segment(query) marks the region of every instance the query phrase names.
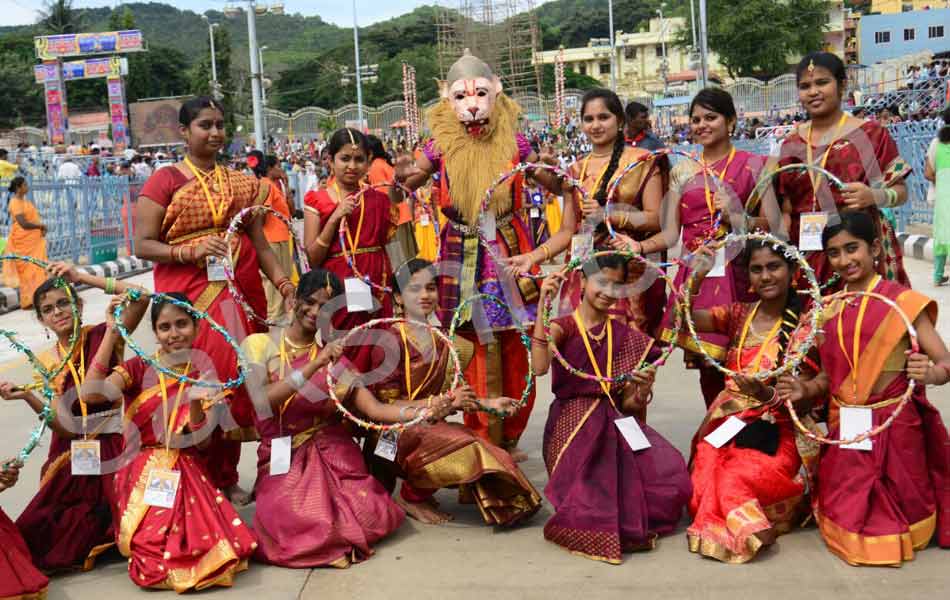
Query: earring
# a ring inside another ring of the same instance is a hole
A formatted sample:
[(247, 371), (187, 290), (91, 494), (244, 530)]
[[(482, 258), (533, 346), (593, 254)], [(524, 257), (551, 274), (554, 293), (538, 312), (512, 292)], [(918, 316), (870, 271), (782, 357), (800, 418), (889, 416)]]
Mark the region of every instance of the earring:
[(49, 329), (45, 328), (44, 328), (46, 339), (50, 341), (51, 337)]

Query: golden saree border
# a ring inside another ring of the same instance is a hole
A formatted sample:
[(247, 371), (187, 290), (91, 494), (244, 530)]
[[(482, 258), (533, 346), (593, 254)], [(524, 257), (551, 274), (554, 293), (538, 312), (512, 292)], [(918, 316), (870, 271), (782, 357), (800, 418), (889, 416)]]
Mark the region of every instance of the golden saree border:
[(824, 541), (830, 550), (851, 565), (901, 566), (902, 562), (914, 559), (914, 552), (926, 548), (936, 530), (937, 520), (936, 512), (922, 520), (910, 525), (906, 533), (870, 536), (849, 531), (836, 523), (829, 517), (823, 514), (816, 508), (814, 514)]
[[(229, 542), (225, 539), (221, 539), (205, 553), (195, 566), (187, 568), (169, 569), (165, 579), (159, 586), (153, 586), (162, 589), (172, 589), (178, 593), (182, 593), (193, 589), (199, 591), (215, 586), (229, 587), (233, 585), (234, 576), (248, 568), (248, 559), (240, 559)], [(232, 566), (222, 569), (227, 565), (233, 562)]]
[(553, 476), (557, 468), (564, 453), (568, 448), (576, 436), (585, 424), (595, 409), (599, 406), (601, 399), (597, 397), (571, 432), (561, 449), (559, 450), (553, 466), (551, 469), (551, 476)]
[(203, 312), (207, 312), (209, 308), (226, 287), (226, 282), (218, 281), (214, 281), (212, 282), (208, 282), (208, 284), (199, 296), (198, 296), (193, 304), (194, 308)]
[[(498, 397), (502, 395), (503, 389), (503, 362), (501, 354), (501, 345), (499, 341), (486, 345), (480, 346), (478, 350), (484, 353), (485, 373), (485, 378), (487, 397)], [(488, 435), (490, 440), (497, 445), (503, 445), (504, 440), (503, 419), (493, 414), (488, 414)]]
[(223, 234), (228, 230), (222, 227), (208, 227), (177, 237), (168, 241), (168, 245), (174, 246), (207, 236)]
[(126, 557), (131, 557), (131, 540), (151, 506), (144, 502), (144, 495), (149, 473), (153, 469), (172, 469), (176, 463), (179, 455), (179, 450), (151, 449), (151, 454), (144, 465), (139, 475), (138, 480), (130, 495), (120, 520), (117, 536), (117, 542), (120, 553)]
[(357, 248), (354, 252), (353, 250), (349, 251), (345, 254), (341, 251), (341, 252), (334, 253), (329, 255), (328, 258), (341, 258), (347, 256), (354, 256), (384, 251), (382, 246), (370, 246), (372, 247)]
[[(791, 531), (802, 506), (803, 496), (798, 495), (762, 508), (756, 499), (749, 500), (727, 513), (725, 527), (717, 525), (709, 525), (700, 530), (690, 527), (687, 531), (689, 551), (730, 564), (743, 564), (754, 558), (765, 544), (756, 536), (757, 532), (772, 531), (776, 536), (785, 534)], [(733, 539), (737, 543), (729, 543)]]
[[(673, 331), (671, 329), (664, 327), (660, 335), (660, 340), (665, 343), (673, 343), (685, 350), (693, 352), (698, 354), (702, 352), (693, 339), (687, 334), (680, 332), (679, 337), (674, 339)], [(709, 356), (718, 361), (725, 360), (728, 349), (724, 347), (720, 346), (702, 340), (702, 348)]]
[(549, 541), (563, 548), (572, 554), (593, 560), (615, 565), (622, 564), (622, 555), (619, 534), (584, 530), (557, 526), (549, 523), (544, 526), (544, 537)]
[(37, 592), (33, 593), (16, 595), (17, 596), (8, 596), (0, 597), (0, 600), (46, 600), (48, 591), (48, 588), (44, 588)]
[(66, 450), (59, 455), (47, 468), (43, 474), (39, 485), (39, 489), (42, 490), (57, 474), (66, 464), (71, 464), (71, 450)]
[[(507, 527), (515, 526), (534, 515), (541, 507), (541, 497), (528, 481), (515, 483), (502, 477), (495, 476), (487, 478), (481, 478), (470, 485), (463, 484), (459, 489), (460, 504), (464, 498), (474, 502), (478, 508), (486, 524)], [(498, 489), (499, 485), (510, 488), (511, 493), (503, 496)]]

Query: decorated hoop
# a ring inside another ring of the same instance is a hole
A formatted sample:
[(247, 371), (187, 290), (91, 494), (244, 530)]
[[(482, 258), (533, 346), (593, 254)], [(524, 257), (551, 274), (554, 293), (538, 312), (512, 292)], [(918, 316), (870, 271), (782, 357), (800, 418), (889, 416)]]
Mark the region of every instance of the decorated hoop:
[[(0, 331), (2, 335), (8, 339), (15, 349), (26, 354), (35, 369), (45, 379), (52, 380), (62, 372), (68, 364), (79, 342), (81, 335), (81, 318), (78, 301), (72, 289), (62, 277), (56, 279), (56, 287), (63, 289), (71, 304), (73, 328), (70, 337), (68, 350), (64, 353), (64, 359), (52, 369), (48, 369), (39, 362), (28, 348), (16, 341), (14, 332)], [(30, 263), (45, 270), (49, 267), (48, 263), (30, 256), (14, 254), (0, 255), (0, 262), (7, 260), (18, 260)], [(44, 383), (32, 383), (20, 387), (26, 390), (38, 390), (44, 387)]]
[[(693, 154), (682, 150), (666, 148), (649, 152), (624, 167), (617, 175), (613, 177), (606, 191), (606, 200), (604, 206), (604, 221), (607, 231), (611, 238), (616, 238), (616, 233), (610, 219), (612, 204), (623, 179), (629, 172), (638, 167), (645, 161), (654, 160), (662, 156), (682, 156), (700, 165), (701, 171), (712, 177), (718, 189), (723, 184), (715, 172)], [(717, 210), (711, 229), (712, 233), (718, 231), (723, 219), (722, 211)]]
[[(632, 377), (633, 373), (641, 373), (653, 368), (662, 367), (676, 346), (669, 343), (663, 347), (659, 356), (653, 362), (645, 362), (631, 373), (623, 373), (613, 376), (599, 376), (586, 372), (571, 365), (558, 349), (554, 341), (551, 329), (551, 321), (556, 294), (551, 294), (542, 308), (539, 317), (542, 321), (547, 342), (552, 354), (567, 371), (580, 378), (588, 380), (613, 384), (623, 383)], [(582, 268), (584, 264), (601, 256), (618, 255), (630, 260), (635, 260), (647, 268), (656, 271), (671, 289), (675, 289), (672, 279), (664, 272), (661, 266), (640, 255), (624, 251), (607, 250), (593, 253), (588, 257), (574, 257), (561, 271), (566, 274)], [(674, 338), (678, 337), (682, 324), (682, 318), (674, 318), (672, 325), (672, 334)]]
[[(850, 439), (832, 439), (808, 429), (801, 421), (791, 400), (786, 400), (785, 405), (794, 424), (803, 435), (817, 442), (829, 445), (844, 445), (855, 444), (878, 435), (890, 427), (909, 402), (917, 384), (915, 380), (909, 379), (907, 388), (897, 403), (895, 409), (888, 418), (879, 425)], [(916, 329), (908, 316), (895, 301), (878, 293), (866, 291), (841, 291), (823, 299), (825, 304), (861, 296), (869, 297), (885, 303), (898, 314), (907, 330), (912, 352), (916, 353), (920, 351)], [(815, 314), (821, 312), (816, 306)]]
[(197, 319), (207, 321), (211, 329), (222, 335), (227, 343), (234, 349), (237, 359), (238, 373), (236, 377), (223, 383), (196, 379), (181, 374), (163, 365), (157, 360), (151, 358), (133, 339), (130, 333), (122, 323), (122, 314), (129, 303), (140, 299), (143, 295), (141, 291), (133, 288), (127, 291), (122, 301), (114, 310), (115, 328), (123, 339), (128, 347), (148, 365), (165, 375), (181, 383), (207, 388), (218, 389), (232, 389), (241, 386), (246, 379), (247, 367), (247, 361), (243, 351), (235, 339), (228, 333), (226, 329), (213, 320), (208, 313), (197, 309), (189, 303), (180, 300), (166, 294), (153, 292), (147, 295), (153, 300), (160, 300), (164, 303), (173, 305), (188, 313)]
[[(534, 385), (535, 374), (531, 360), (531, 339), (524, 325), (519, 324), (509, 305), (496, 295), (485, 293), (479, 293), (465, 298), (454, 311), (448, 334), (450, 340), (454, 343), (457, 328), (460, 324), (462, 311), (466, 306), (478, 300), (486, 300), (505, 310), (511, 318), (512, 322), (519, 333), (528, 355), (528, 372), (525, 378), (525, 385), (519, 401), (516, 406), (517, 411), (527, 405)], [(512, 415), (480, 404), (481, 411), (501, 417), (511, 416)]]
[[(374, 319), (351, 329), (338, 341), (344, 345), (348, 340), (364, 330), (371, 329), (380, 325), (386, 325), (398, 323), (406, 323), (425, 327), (436, 337), (448, 345), (450, 358), (454, 368), (453, 379), (450, 387), (454, 389), (458, 386), (461, 380), (462, 365), (457, 351), (452, 343), (452, 340), (436, 327), (430, 324), (393, 317)], [(336, 393), (333, 377), (333, 364), (332, 360), (328, 365), (326, 379), (329, 395), (341, 414), (355, 424), (366, 429), (382, 432), (396, 430), (400, 431), (424, 421), (427, 417), (426, 412), (420, 412), (411, 421), (387, 424), (380, 424), (360, 418), (347, 409)]]
[[(341, 247), (341, 253), (352, 272), (354, 277), (359, 278), (371, 287), (379, 290), (385, 293), (392, 293), (392, 288), (372, 281), (370, 277), (361, 273), (352, 254), (348, 251), (347, 246), (346, 238), (350, 233), (349, 229), (348, 218), (343, 218), (340, 222), (338, 233), (339, 242)], [(357, 191), (347, 196), (346, 198), (357, 197), (362, 203), (365, 192), (374, 189), (389, 187), (397, 187), (407, 194), (407, 197), (416, 200), (416, 195), (415, 191), (411, 190), (403, 184), (394, 181), (390, 182), (373, 184), (361, 188)]]
[(231, 240), (244, 224), (245, 217), (250, 214), (268, 213), (274, 216), (286, 226), (296, 249), (299, 263), (298, 267), (301, 275), (309, 271), (310, 269), (304, 245), (300, 239), (295, 233), (291, 221), (284, 215), (271, 207), (263, 205), (258, 205), (244, 208), (232, 219), (226, 232), (224, 240), (228, 245), (229, 251), (224, 260), (224, 272), (228, 287), (234, 299), (244, 310), (248, 316), (259, 323), (273, 327), (285, 327), (290, 323), (286, 321), (272, 321), (256, 313), (236, 284), (234, 258), (231, 248)]
[[(44, 366), (34, 352), (16, 339), (15, 332), (8, 330), (0, 330), (0, 336), (4, 337), (16, 351), (23, 353), (36, 371), (42, 376), (41, 382), (21, 387), (21, 389), (39, 389), (44, 399), (43, 407), (39, 414), (39, 423), (32, 431), (28, 442), (20, 451), (16, 460), (21, 464), (26, 460), (39, 443), (48, 426), (55, 417), (52, 402), (55, 394), (50, 384), (50, 379)], [(71, 351), (67, 356), (67, 360), (72, 355)]]
[[(740, 234), (731, 234), (720, 240), (711, 240), (705, 245), (714, 251), (733, 243), (752, 241), (762, 241), (773, 245), (776, 250), (781, 247), (785, 256), (797, 262), (810, 285), (808, 293), (818, 306), (822, 301), (821, 292), (814, 271), (803, 255), (796, 247), (785, 242), (771, 234), (762, 232), (752, 232)], [(785, 360), (777, 368), (757, 372), (752, 376), (760, 380), (767, 380), (797, 369), (815, 343), (815, 337), (820, 328), (820, 311), (810, 311), (810, 330), (802, 344), (796, 346), (795, 351), (785, 355)], [(713, 358), (705, 348), (698, 335), (691, 313), (692, 287), (697, 273), (692, 269), (681, 290), (681, 313), (691, 337), (698, 349), (715, 368), (729, 377), (744, 375), (726, 367)]]
[[(574, 179), (569, 172), (557, 166), (540, 163), (520, 163), (511, 170), (501, 175), (489, 186), (484, 195), (480, 209), (479, 225), (477, 229), (478, 237), (481, 244), (486, 250), (496, 265), (500, 265), (504, 259), (497, 252), (497, 240), (489, 240), (485, 235), (482, 220), (486, 215), (495, 213), (490, 212), (491, 199), (497, 187), (505, 183), (516, 176), (530, 169), (549, 171), (562, 178), (563, 183), (571, 186), (579, 192), (584, 200), (589, 200), (589, 195), (578, 180)], [(544, 277), (544, 274), (521, 273), (517, 276), (524, 278), (540, 279)]]

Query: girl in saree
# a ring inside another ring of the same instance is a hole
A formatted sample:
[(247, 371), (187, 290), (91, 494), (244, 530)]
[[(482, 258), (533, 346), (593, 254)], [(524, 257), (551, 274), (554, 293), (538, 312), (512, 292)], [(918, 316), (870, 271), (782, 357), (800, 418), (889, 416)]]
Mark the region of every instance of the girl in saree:
[[(377, 471), (385, 472), (388, 465), (404, 480), (396, 500), (411, 517), (428, 524), (442, 524), (452, 519), (452, 515), (440, 510), (434, 495), (439, 488), (459, 487), (461, 498), (473, 500), (487, 525), (512, 526), (522, 522), (539, 510), (541, 497), (507, 451), (479, 436), (461, 424), (439, 421), (425, 427), (414, 427), (398, 434), (396, 455), (393, 462), (377, 454), (373, 457)], [(375, 394), (382, 402), (392, 403), (437, 397), (447, 391), (454, 400), (454, 405), (469, 410), (478, 410), (474, 393), (467, 384), (448, 391), (453, 365), (449, 356), (450, 349), (424, 328), (410, 322), (427, 323), (438, 306), (438, 287), (435, 268), (430, 262), (420, 259), (411, 259), (398, 270), (394, 282), (396, 304), (409, 322), (390, 326), (389, 333), (398, 343), (399, 361), (389, 375), (373, 387)], [(479, 402), (500, 413), (511, 413), (514, 402), (509, 398), (495, 398)], [(468, 340), (457, 336), (455, 343), (464, 369), (475, 350)], [(376, 362), (382, 363), (383, 346), (377, 346)], [(375, 448), (377, 440), (372, 437), (366, 441)]]
[[(690, 106), (690, 130), (694, 141), (702, 144), (701, 162), (719, 179), (716, 184), (695, 161), (685, 160), (679, 162), (671, 171), (670, 201), (665, 207), (663, 231), (645, 240), (627, 246), (633, 251), (645, 255), (672, 248), (680, 237), (684, 255), (693, 252), (708, 239), (721, 237), (728, 233), (733, 213), (758, 216), (761, 208), (750, 196), (764, 163), (764, 158), (735, 148), (730, 139), (737, 122), (737, 113), (731, 96), (723, 90), (708, 88), (697, 93)], [(666, 343), (675, 343), (684, 349), (687, 367), (699, 369), (701, 387), (706, 406), (710, 406), (725, 386), (724, 376), (699, 356), (699, 349), (689, 335), (682, 331), (676, 340), (673, 335), (676, 297), (670, 296), (663, 318), (659, 339)], [(722, 275), (710, 278), (694, 298), (694, 307), (703, 309), (740, 302), (753, 301), (745, 266), (739, 261), (731, 261)], [(731, 339), (719, 332), (702, 333), (700, 338), (707, 353), (718, 361), (724, 360)], [(767, 219), (757, 217), (749, 219), (750, 228), (768, 228)], [(679, 268), (674, 283), (676, 287), (682, 286), (688, 274), (687, 268)], [(714, 230), (715, 221), (720, 214), (722, 224)]]
[(780, 166), (805, 162), (823, 167), (846, 183), (844, 191), (831, 186), (820, 173), (788, 171), (778, 176), (776, 186), (791, 241), (803, 250), (816, 250), (809, 258), (822, 284), (830, 280), (833, 270), (820, 247), (801, 246), (803, 215), (824, 213), (824, 223), (833, 210), (860, 210), (872, 217), (877, 237), (882, 240), (882, 256), (875, 268), (885, 279), (894, 280), (906, 287), (910, 287), (910, 281), (904, 269), (901, 248), (892, 225), (882, 216), (881, 209), (901, 206), (907, 199), (906, 177), (910, 174), (911, 166), (899, 156), (897, 146), (884, 125), (874, 120), (865, 120), (850, 116), (843, 111), (842, 104), (847, 82), (847, 69), (839, 57), (826, 51), (805, 55), (796, 68), (799, 98), (811, 118), (786, 137), (781, 148)]
[[(799, 475), (803, 462), (812, 469), (817, 458), (817, 446), (798, 433), (783, 405), (777, 404), (777, 390), (792, 376), (784, 376), (779, 382), (756, 379), (755, 373), (774, 369), (783, 362), (788, 347), (805, 331), (796, 331), (802, 304), (792, 284), (796, 275), (796, 262), (786, 257), (781, 247), (758, 241), (748, 242), (745, 262), (752, 288), (759, 299), (753, 303), (742, 302), (691, 311), (697, 331), (724, 334), (731, 340), (724, 365), (742, 375), (726, 378), (726, 386), (712, 404), (694, 439), (691, 466), (693, 494), (688, 507), (693, 520), (687, 531), (690, 551), (728, 563), (743, 563), (753, 559), (762, 548), (773, 543), (778, 535), (789, 532), (804, 515), (805, 482)], [(747, 424), (737, 435), (717, 448), (705, 438), (733, 417)], [(705, 258), (697, 268), (693, 288), (698, 288), (716, 259), (714, 253), (704, 246), (700, 251)], [(803, 386), (811, 386), (818, 369), (814, 360), (808, 360), (800, 376)], [(811, 400), (796, 398), (799, 413), (811, 411)]]
[[(27, 256), (46, 261), (47, 253), (45, 236), (49, 227), (44, 223), (36, 207), (26, 196), (30, 188), (24, 177), (17, 176), (11, 181), (8, 189), (11, 195), (8, 206), (11, 224), (5, 252)], [(45, 274), (41, 267), (25, 261), (5, 261), (3, 266), (6, 286), (19, 288), (20, 308), (27, 309), (31, 308), (34, 292), (45, 279)]]
[(884, 256), (876, 221), (864, 211), (842, 212), (840, 223), (824, 228), (822, 242), (830, 266), (841, 277), (846, 290), (872, 291), (894, 300), (916, 327), (921, 353), (911, 353), (904, 321), (885, 303), (868, 297), (830, 304), (823, 316), (824, 337), (819, 346), (822, 370), (828, 375), (824, 390), (792, 379), (785, 383), (792, 398), (814, 398), (830, 392), (828, 419), (829, 438), (839, 438), (845, 420), (867, 415), (859, 431), (878, 426), (894, 413), (911, 378), (917, 383), (910, 400), (890, 426), (859, 449), (828, 445), (822, 447), (813, 507), (822, 536), (830, 550), (852, 565), (898, 565), (914, 558), (915, 552), (926, 547), (935, 535), (941, 547), (950, 547), (950, 440), (940, 414), (927, 399), (924, 385), (943, 385), (950, 381), (950, 354), (936, 330), (937, 303), (899, 283), (883, 278), (877, 269)]
[[(564, 190), (565, 203), (561, 227), (545, 242), (532, 251), (511, 260), (512, 266), (525, 273), (534, 265), (544, 262), (570, 248), (571, 253), (578, 253), (574, 240), (592, 243), (595, 250), (607, 249), (608, 235), (604, 224), (592, 225), (603, 220), (603, 207), (606, 202), (608, 189), (628, 165), (647, 156), (648, 152), (626, 144), (624, 134), (625, 114), (623, 104), (615, 93), (609, 90), (598, 88), (587, 92), (582, 99), (581, 114), (582, 128), (592, 145), (592, 151), (569, 167), (570, 176), (579, 181), (590, 199), (585, 203), (577, 190)], [(660, 230), (660, 210), (663, 194), (660, 161), (648, 160), (624, 175), (619, 185), (610, 218), (614, 229), (642, 241)], [(665, 285), (659, 280), (641, 294), (619, 299), (611, 309), (611, 315), (622, 318), (623, 323), (652, 336), (659, 324), (665, 299)], [(562, 291), (560, 313), (567, 314), (580, 304), (581, 274), (575, 271)], [(629, 267), (629, 278), (635, 282), (643, 273), (643, 267), (636, 264)], [(540, 182), (547, 182), (546, 174), (538, 173)], [(554, 194), (561, 194), (561, 189), (555, 189)]]
[[(4, 540), (0, 547), (0, 598), (23, 600), (40, 600), (46, 598), (48, 579), (31, 563), (31, 554), (18, 529), (5, 513), (0, 508), (0, 539)], [(0, 463), (0, 493), (16, 484), (19, 475), (20, 465), (15, 459)]]
[[(626, 415), (642, 412), (650, 398), (655, 371), (638, 372), (624, 385), (614, 385), (578, 378), (556, 361), (552, 366), (552, 353), (546, 342), (540, 318), (535, 325), (532, 347), (532, 359), (535, 373), (540, 376), (552, 369), (552, 390), (555, 396), (544, 431), (543, 454), (550, 480), (544, 491), (556, 511), (544, 528), (545, 538), (576, 554), (613, 564), (620, 564), (623, 552), (653, 548), (658, 535), (673, 532), (691, 495), (690, 479), (682, 456), (671, 444), (641, 420)], [(619, 286), (627, 280), (626, 261), (618, 255), (607, 255), (592, 260), (585, 272), (582, 302), (573, 314), (551, 321), (551, 332), (554, 342), (571, 365), (607, 377), (633, 372), (649, 357), (655, 340), (609, 316)], [(565, 275), (556, 273), (543, 280), (540, 303), (555, 293)], [(634, 449), (627, 437), (631, 430), (642, 433), (648, 443)]]
[[(267, 366), (266, 398), (275, 416), (257, 421), (262, 438), (259, 455), (254, 528), (261, 540), (256, 556), (265, 562), (293, 568), (328, 566), (343, 568), (371, 557), (375, 543), (394, 532), (404, 520), (404, 513), (393, 501), (387, 491), (368, 471), (359, 447), (327, 392), (327, 363), (340, 358), (343, 347), (333, 341), (321, 349), (314, 338), (319, 330), (322, 339), (327, 339), (326, 305), (343, 294), (343, 285), (333, 273), (317, 268), (301, 277), (293, 310), (294, 320), (281, 336), (277, 347), (268, 335), (253, 335), (244, 342), (252, 362)], [(461, 405), (467, 398), (464, 394), (444, 395), (432, 401), (410, 399), (388, 404), (379, 402), (370, 391), (355, 382), (351, 374), (337, 374), (337, 396), (374, 422), (405, 422), (426, 411), (432, 421)], [(419, 426), (404, 430), (403, 435), (429, 427)], [(275, 469), (271, 462), (284, 464), (285, 469)]]
[[(262, 330), (260, 325), (250, 320), (243, 309), (234, 302), (223, 275), (222, 258), (230, 251), (235, 258), (235, 279), (251, 307), (260, 316), (267, 315), (267, 303), (260, 274), (261, 270), (287, 300), (293, 296), (294, 285), (280, 266), (263, 233), (262, 218), (249, 219), (232, 248), (228, 248), (223, 238), (231, 219), (245, 207), (264, 204), (269, 194), (269, 182), (216, 164), (216, 156), (225, 143), (224, 116), (220, 105), (209, 97), (198, 97), (184, 103), (179, 112), (180, 131), (188, 147), (184, 161), (155, 172), (144, 185), (136, 206), (135, 249), (137, 256), (154, 262), (154, 287), (157, 292), (182, 291), (198, 309), (207, 312), (240, 341), (247, 334)], [(238, 485), (237, 465), (240, 455), (240, 442), (226, 439), (219, 430), (205, 452), (212, 481), (238, 503), (245, 503), (249, 497)], [(194, 349), (207, 353), (212, 359), (217, 376), (224, 382), (236, 374), (237, 362), (233, 349), (213, 335), (206, 321), (201, 320)], [(231, 413), (238, 426), (248, 429), (253, 421), (253, 408), (245, 391), (239, 390), (230, 400)], [(229, 437), (255, 436), (248, 431), (235, 429)]]
[[(391, 286), (392, 268), (385, 248), (394, 235), (396, 223), (393, 201), (400, 200), (398, 188), (391, 189), (388, 195), (378, 189), (360, 190), (368, 168), (369, 144), (365, 136), (357, 130), (345, 128), (334, 132), (328, 143), (328, 151), (331, 158), (333, 179), (328, 187), (308, 192), (305, 198), (304, 221), (304, 241), (311, 267), (323, 267), (343, 280), (357, 276), (348, 264), (339, 240), (338, 229), (345, 218), (349, 229), (347, 253), (361, 274), (380, 286)], [(337, 311), (332, 322), (336, 329), (346, 331), (373, 318), (384, 318), (393, 316), (391, 295), (373, 287), (372, 294), (381, 307), (373, 312)], [(362, 371), (369, 370), (371, 346), (363, 345), (350, 348), (345, 355)]]
[[(51, 381), (57, 418), (52, 422), (48, 457), (42, 468), (39, 490), (17, 520), (17, 524), (32, 555), (34, 564), (47, 573), (73, 569), (91, 570), (97, 557), (115, 544), (112, 509), (115, 502), (113, 472), (96, 475), (73, 475), (71, 466), (73, 440), (98, 440), (101, 463), (117, 458), (122, 451), (122, 437), (116, 425), (119, 411), (106, 405), (92, 406), (82, 403), (81, 389), (89, 367), (107, 331), (107, 323), (81, 325), (78, 343), (64, 370)], [(82, 302), (72, 285), (85, 285), (122, 295), (131, 286), (111, 278), (105, 279), (83, 272), (65, 263), (53, 263), (47, 268), (51, 277), (35, 290), (33, 301), (38, 321), (56, 336), (56, 346), (37, 357), (50, 370), (62, 363), (73, 332), (72, 298), (76, 299), (82, 315)], [(1, 382), (0, 396), (7, 400), (22, 400), (37, 414), (42, 412), (45, 403), (32, 392), (20, 389), (10, 382)], [(123, 316), (124, 325), (131, 330), (137, 327), (148, 305), (147, 300), (133, 303)], [(123, 345), (118, 343), (105, 363), (110, 369), (122, 361)], [(59, 276), (65, 279), (71, 294), (57, 285)]]
[[(209, 399), (209, 389), (190, 386), (147, 365), (142, 357), (135, 357), (112, 369), (106, 367), (120, 337), (111, 320), (116, 299), (107, 314), (108, 330), (90, 364), (83, 399), (91, 405), (112, 404), (109, 391), (116, 390), (124, 397), (126, 439), (137, 439), (142, 446), (115, 474), (117, 545), (122, 555), (128, 559), (128, 573), (134, 583), (144, 588), (171, 589), (179, 593), (232, 584), (234, 576), (247, 568), (247, 562), (257, 545), (255, 537), (220, 490), (213, 483), (198, 450), (209, 435), (205, 411), (231, 392), (225, 391)], [(151, 305), (151, 322), (159, 347), (155, 359), (182, 376), (194, 378), (210, 369), (210, 361), (203, 354), (192, 354), (199, 326), (191, 313), (161, 298)], [(175, 299), (188, 304), (185, 293), (170, 293)], [(154, 495), (164, 496), (164, 502), (149, 498)]]

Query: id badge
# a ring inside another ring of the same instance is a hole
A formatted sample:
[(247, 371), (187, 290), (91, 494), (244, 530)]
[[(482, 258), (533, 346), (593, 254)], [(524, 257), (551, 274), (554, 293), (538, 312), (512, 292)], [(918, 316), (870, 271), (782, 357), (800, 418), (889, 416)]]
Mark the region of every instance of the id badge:
[[(840, 418), (839, 431), (839, 439), (848, 439), (853, 438), (872, 429), (873, 423), (873, 414), (872, 409), (863, 407), (840, 407), (839, 418)], [(869, 451), (873, 448), (872, 438), (868, 438), (860, 442), (840, 445), (842, 449)]]
[(715, 258), (715, 262), (707, 277), (724, 277), (726, 274), (726, 265), (725, 246), (716, 252)]
[(173, 508), (180, 480), (180, 472), (175, 470), (155, 469), (150, 469), (148, 476), (143, 500), (147, 505), (169, 509)]
[(215, 256), (207, 256), (207, 278), (209, 282), (218, 281), (226, 281), (226, 278), (223, 258)]
[(362, 280), (357, 278), (348, 278), (344, 280), (345, 295), (348, 312), (371, 312), (373, 309), (373, 298), (370, 286)]
[(291, 460), (292, 438), (290, 435), (273, 439), (271, 443), (270, 476), (282, 475), (289, 472)]
[(703, 439), (715, 448), (720, 448), (726, 444), (736, 436), (740, 431), (746, 427), (747, 423), (734, 416), (730, 416), (725, 422)]
[(428, 227), (431, 223), (428, 213), (423, 213), (420, 217), (419, 221), (420, 225), (424, 227)]
[(397, 453), (398, 441), (399, 433), (394, 430), (389, 430), (381, 433), (377, 442), (374, 455), (394, 463)]
[(73, 440), (71, 443), (71, 467), (72, 475), (81, 476), (96, 476), (101, 475), (101, 448), (99, 440)]
[(589, 234), (579, 234), (572, 236), (571, 242), (571, 254), (572, 258), (579, 257), (587, 257), (593, 250), (593, 237)]
[(482, 234), (487, 241), (495, 241), (497, 237), (497, 226), (495, 214), (491, 209), (489, 211), (482, 213), (482, 217), (480, 226)]
[(823, 231), (828, 222), (828, 215), (823, 212), (808, 212), (801, 215), (800, 222), (799, 243), (798, 248), (803, 251), (820, 251), (823, 249), (822, 240)]
[(530, 217), (533, 218), (540, 218), (541, 214), (540, 208), (533, 206), (530, 210)]
[(642, 450), (651, 447), (650, 443), (643, 432), (637, 421), (634, 417), (627, 417), (615, 420), (615, 424), (618, 429), (630, 448), (634, 451)]

